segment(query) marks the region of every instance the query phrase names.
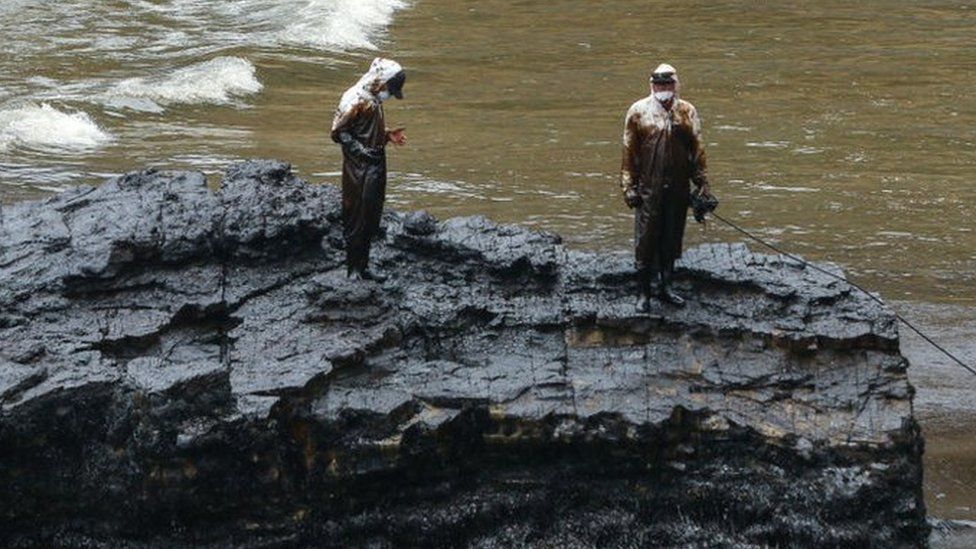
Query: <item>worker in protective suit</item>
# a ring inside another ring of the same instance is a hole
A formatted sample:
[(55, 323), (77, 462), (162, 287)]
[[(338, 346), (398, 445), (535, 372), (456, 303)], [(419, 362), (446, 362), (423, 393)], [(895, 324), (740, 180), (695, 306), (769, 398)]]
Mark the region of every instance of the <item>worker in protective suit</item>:
[(639, 310), (648, 312), (655, 280), (659, 299), (676, 306), (684, 306), (684, 299), (672, 289), (674, 261), (681, 256), (683, 235), (690, 198), (690, 180), (704, 196), (709, 194), (705, 154), (700, 135), (701, 123), (694, 105), (677, 97), (680, 87), (676, 71), (671, 65), (662, 64), (654, 70), (650, 79), (651, 95), (634, 103), (627, 112), (623, 136), (623, 153), (621, 183), (624, 199), (628, 207), (635, 209), (635, 260), (640, 286)]
[(371, 241), (378, 231), (383, 208), (387, 178), (385, 145), (391, 142), (398, 146), (406, 143), (402, 127), (391, 131), (386, 131), (383, 103), (392, 96), (401, 100), (406, 77), (401, 65), (391, 60), (376, 57), (365, 75), (343, 94), (333, 120), (331, 138), (343, 148), (342, 209), (348, 274), (369, 280), (383, 281), (386, 277), (367, 268)]

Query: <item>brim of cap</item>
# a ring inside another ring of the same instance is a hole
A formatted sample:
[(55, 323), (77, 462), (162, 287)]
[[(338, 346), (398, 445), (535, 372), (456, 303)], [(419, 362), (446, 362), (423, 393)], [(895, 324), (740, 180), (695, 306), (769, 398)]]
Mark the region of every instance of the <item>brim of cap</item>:
[(398, 91), (392, 93), (393, 96), (398, 99), (403, 99), (403, 94), (402, 90), (398, 90)]
[(652, 83), (674, 83), (675, 81), (674, 77), (670, 75), (664, 76), (652, 76)]

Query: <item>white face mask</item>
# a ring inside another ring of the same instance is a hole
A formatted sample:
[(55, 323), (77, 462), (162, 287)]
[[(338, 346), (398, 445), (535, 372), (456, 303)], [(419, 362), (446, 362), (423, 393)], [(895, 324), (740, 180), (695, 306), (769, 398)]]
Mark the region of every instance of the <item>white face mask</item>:
[(662, 103), (667, 102), (673, 100), (674, 96), (674, 91), (658, 91), (653, 93), (653, 97), (658, 101)]
[(378, 98), (380, 102), (384, 102), (389, 99), (391, 95), (389, 91), (383, 90), (385, 91), (380, 91), (377, 95)]

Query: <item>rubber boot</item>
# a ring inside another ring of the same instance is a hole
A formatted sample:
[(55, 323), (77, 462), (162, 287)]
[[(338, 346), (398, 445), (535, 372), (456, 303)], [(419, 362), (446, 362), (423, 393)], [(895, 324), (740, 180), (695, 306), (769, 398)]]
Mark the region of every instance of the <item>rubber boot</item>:
[(640, 292), (636, 307), (637, 311), (640, 313), (648, 313), (651, 307), (650, 302), (652, 291), (651, 274), (646, 271), (638, 271), (637, 275)]
[(685, 307), (685, 300), (672, 289), (673, 268), (662, 270), (661, 277), (661, 283), (659, 291), (659, 296), (662, 301), (677, 307)]
[(385, 282), (388, 278), (387, 276), (378, 272), (374, 272), (367, 268), (365, 268), (359, 272), (360, 279), (372, 281), (379, 283)]

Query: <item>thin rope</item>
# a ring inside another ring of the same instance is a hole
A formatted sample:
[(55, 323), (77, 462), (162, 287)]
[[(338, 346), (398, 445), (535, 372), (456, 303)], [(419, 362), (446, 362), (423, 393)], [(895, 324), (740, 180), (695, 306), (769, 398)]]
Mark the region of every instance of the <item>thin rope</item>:
[[(887, 306), (882, 300), (861, 286), (848, 280), (841, 276), (819, 267), (793, 254), (782, 250), (758, 237), (712, 211), (711, 215), (733, 229), (764, 246), (769, 248), (782, 255), (800, 263), (805, 268), (809, 268), (843, 282), (865, 294), (874, 301), (883, 306)], [(976, 369), (968, 365), (956, 356), (937, 343), (896, 311), (894, 311), (896, 318), (939, 351), (974, 375), (976, 375)]]

